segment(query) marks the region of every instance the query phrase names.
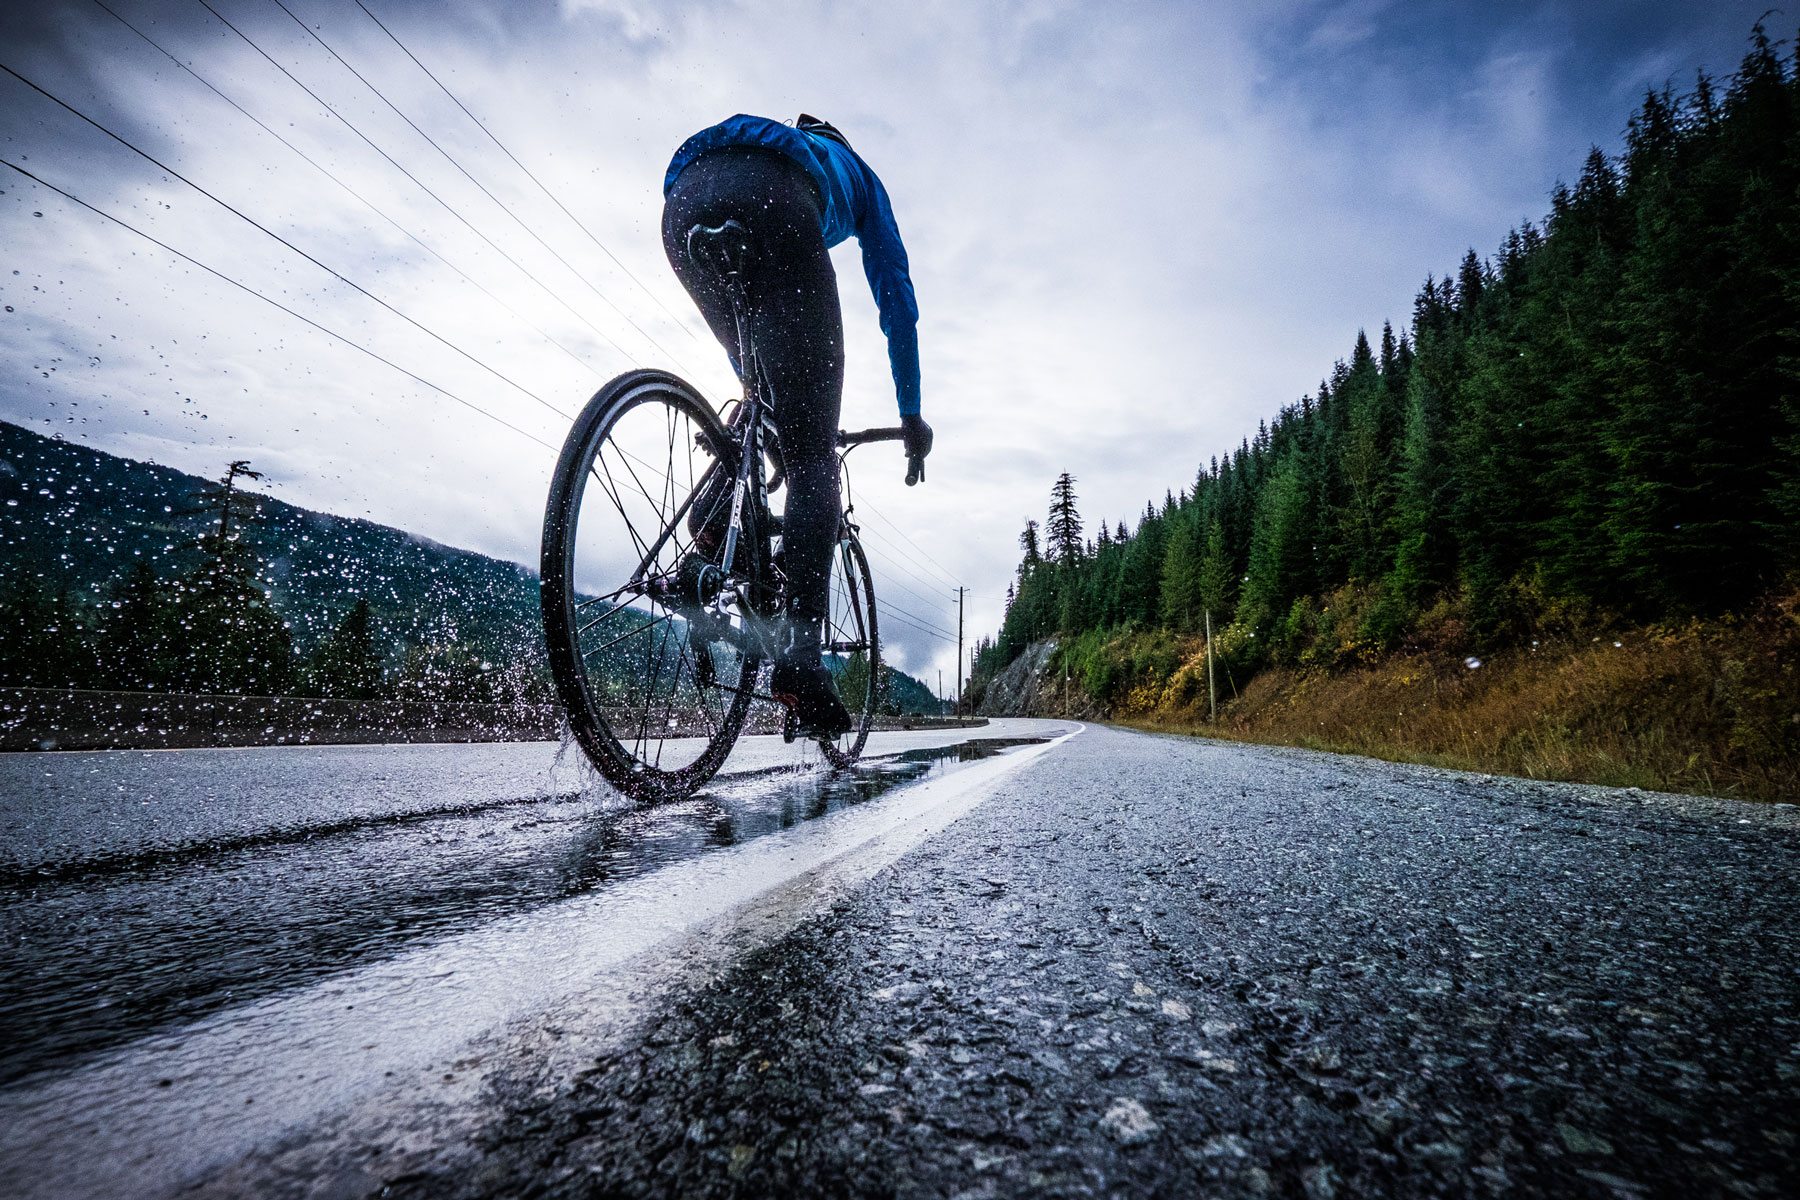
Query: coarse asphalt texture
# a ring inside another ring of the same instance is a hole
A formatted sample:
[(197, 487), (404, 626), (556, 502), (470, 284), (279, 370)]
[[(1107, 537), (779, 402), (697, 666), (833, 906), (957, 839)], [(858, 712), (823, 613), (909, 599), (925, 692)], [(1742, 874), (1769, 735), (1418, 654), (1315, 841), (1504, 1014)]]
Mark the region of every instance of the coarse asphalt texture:
[[(473, 1137), (362, 1162), (345, 1187), (390, 1196), (1307, 1196), (1790, 1196), (1800, 1192), (1800, 949), (1792, 915), (1800, 839), (1797, 809), (1480, 776), (1358, 759), (1094, 728), (1003, 779), (983, 805), (837, 906), (742, 959), (699, 990), (677, 994), (578, 1073), (500, 1072), (481, 1101), (486, 1113)], [(274, 1191), (316, 1194), (325, 1181), (264, 1178)]]

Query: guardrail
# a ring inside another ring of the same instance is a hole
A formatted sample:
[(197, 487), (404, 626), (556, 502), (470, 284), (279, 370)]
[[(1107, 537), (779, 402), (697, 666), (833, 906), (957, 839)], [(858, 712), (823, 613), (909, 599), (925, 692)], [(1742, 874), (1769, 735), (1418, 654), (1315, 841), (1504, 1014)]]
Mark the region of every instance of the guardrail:
[(36, 688), (4, 688), (0, 690), (0, 751), (104, 749), (146, 749), (400, 742), (466, 742), (512, 740), (555, 740), (561, 736), (561, 712), (553, 705), (500, 705), (423, 701), (365, 701), (286, 696), (248, 696)]
[[(470, 742), (561, 739), (564, 727), (560, 709), (553, 705), (384, 700), (365, 701), (291, 696), (255, 696), (44, 688), (0, 688), (0, 752), (40, 750), (155, 749), (327, 744)], [(987, 720), (903, 715), (877, 718), (876, 730), (918, 730), (982, 726)], [(774, 712), (753, 712), (746, 733), (779, 733), (780, 719)]]

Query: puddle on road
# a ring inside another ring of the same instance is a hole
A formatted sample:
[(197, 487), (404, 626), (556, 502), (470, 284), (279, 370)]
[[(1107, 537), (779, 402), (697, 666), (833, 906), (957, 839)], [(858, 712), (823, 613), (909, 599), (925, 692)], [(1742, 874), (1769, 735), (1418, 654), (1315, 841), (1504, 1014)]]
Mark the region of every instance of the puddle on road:
[(746, 842), (878, 797), (891, 789), (1023, 746), (1046, 742), (1047, 738), (981, 739), (869, 759), (850, 772), (784, 771), (718, 782), (687, 802), (646, 810), (610, 810), (603, 800), (566, 798), (428, 819), (378, 823), (324, 836), (209, 853), (131, 873), (40, 885), (8, 896), (0, 910), (0, 1086), (178, 1023), (389, 956), (425, 940), (634, 878), (682, 859)]

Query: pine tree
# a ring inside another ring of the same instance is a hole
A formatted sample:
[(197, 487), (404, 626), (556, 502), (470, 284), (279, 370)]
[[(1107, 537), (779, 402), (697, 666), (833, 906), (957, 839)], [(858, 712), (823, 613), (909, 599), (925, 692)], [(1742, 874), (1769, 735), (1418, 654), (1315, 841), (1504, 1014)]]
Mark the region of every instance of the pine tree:
[(1310, 537), (1306, 496), (1298, 463), (1291, 458), (1278, 464), (1260, 500), (1239, 618), (1265, 637), (1276, 619), (1286, 612), (1293, 600), (1304, 594), (1310, 554)]
[(1640, 611), (1723, 607), (1769, 580), (1781, 557), (1769, 544), (1769, 530), (1777, 528), (1783, 397), (1793, 395), (1793, 371), (1784, 358), (1792, 343), (1791, 281), (1795, 270), (1795, 193), (1800, 180), (1791, 144), (1796, 135), (1796, 107), (1782, 67), (1760, 25), (1716, 117), (1684, 134), (1662, 98), (1651, 97), (1632, 126), (1628, 155), (1633, 171), (1628, 196), (1639, 233), (1619, 279), (1618, 414), (1607, 443), (1614, 469), (1607, 513), (1617, 567)]
[(1221, 522), (1216, 517), (1208, 523), (1204, 543), (1202, 564), (1198, 581), (1198, 598), (1203, 612), (1211, 612), (1215, 626), (1224, 624), (1230, 619), (1235, 580)]
[(1038, 523), (1034, 520), (1028, 519), (1019, 540), (1023, 555), (1019, 574), (1022, 579), (1043, 562), (1040, 544)]
[[(1339, 447), (1338, 464), (1343, 480), (1339, 524), (1347, 550), (1339, 562), (1327, 568), (1320, 582), (1330, 584), (1344, 578), (1368, 582), (1385, 571), (1391, 559), (1394, 455), (1399, 423), (1393, 395), (1376, 364), (1367, 337), (1359, 331), (1347, 376), (1333, 394), (1346, 413), (1346, 427)], [(1391, 364), (1395, 353), (1391, 328), (1384, 328), (1383, 358)]]
[(137, 560), (128, 574), (113, 584), (110, 601), (100, 611), (99, 639), (104, 686), (132, 690), (157, 690), (168, 686), (178, 648), (172, 634), (170, 590), (148, 562)]
[(1082, 557), (1082, 522), (1076, 507), (1077, 496), (1074, 490), (1075, 479), (1069, 472), (1063, 472), (1054, 483), (1046, 530), (1051, 557), (1062, 567), (1072, 568)]
[(1188, 631), (1197, 624), (1203, 606), (1200, 597), (1200, 580), (1203, 563), (1203, 550), (1197, 520), (1189, 514), (1177, 513), (1168, 520), (1168, 534), (1161, 573), (1160, 592), (1160, 619), (1166, 627), (1179, 631)]
[(172, 682), (186, 690), (232, 694), (279, 694), (291, 686), (294, 670), (291, 634), (273, 609), (259, 578), (261, 562), (248, 532), (260, 509), (255, 499), (236, 487), (239, 478), (262, 479), (242, 460), (232, 462), (218, 487), (202, 492), (192, 513), (208, 517), (208, 529), (193, 540), (204, 556), (199, 566), (175, 585), (176, 622), (185, 652), (172, 671)]
[(371, 609), (367, 599), (359, 597), (332, 633), (315, 651), (309, 664), (308, 674), (311, 685), (319, 695), (348, 699), (371, 699), (385, 691), (381, 657), (376, 645)]
[(1045, 550), (1032, 533), (1001, 643), (1014, 654), (1022, 636), (1125, 626), (1191, 628), (1199, 612), (1229, 615), (1266, 645), (1303, 650), (1324, 595), (1352, 582), (1369, 599), (1358, 635), (1390, 644), (1419, 609), (1439, 596), (1453, 601), (1477, 640), (1499, 641), (1593, 604), (1658, 617), (1737, 606), (1800, 563), (1800, 157), (1800, 64), (1783, 64), (1759, 24), (1741, 69), (1722, 90), (1702, 75), (1688, 97), (1652, 91), (1632, 118), (1623, 155), (1590, 151), (1573, 186), (1556, 186), (1545, 221), (1511, 229), (1490, 260), (1471, 249), (1448, 277), (1427, 276), (1406, 333), (1385, 325), (1376, 346), (1364, 335), (1311, 395), (1283, 408), (1234, 449), (1195, 471), (1191, 486), (1147, 504), (1135, 528), (1082, 543), (1071, 476), (1058, 481)]
[(1385, 591), (1408, 608), (1447, 586), (1454, 577), (1456, 542), (1448, 523), (1456, 504), (1449, 440), (1453, 413), (1452, 400), (1461, 370), (1461, 335), (1455, 330), (1451, 306), (1443, 299), (1438, 282), (1429, 276), (1414, 303), (1413, 338), (1417, 348), (1407, 374), (1402, 442), (1398, 457), (1394, 524), (1395, 564)]

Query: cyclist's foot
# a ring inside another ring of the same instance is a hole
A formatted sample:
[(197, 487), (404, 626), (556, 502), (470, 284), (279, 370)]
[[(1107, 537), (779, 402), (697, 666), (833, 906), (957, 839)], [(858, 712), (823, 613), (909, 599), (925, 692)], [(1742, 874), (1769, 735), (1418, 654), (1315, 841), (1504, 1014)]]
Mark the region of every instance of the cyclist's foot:
[(852, 727), (850, 714), (836, 693), (831, 676), (814, 651), (809, 662), (802, 655), (787, 655), (777, 661), (771, 683), (771, 693), (776, 700), (790, 708), (802, 734), (815, 737), (834, 738), (849, 732)]

